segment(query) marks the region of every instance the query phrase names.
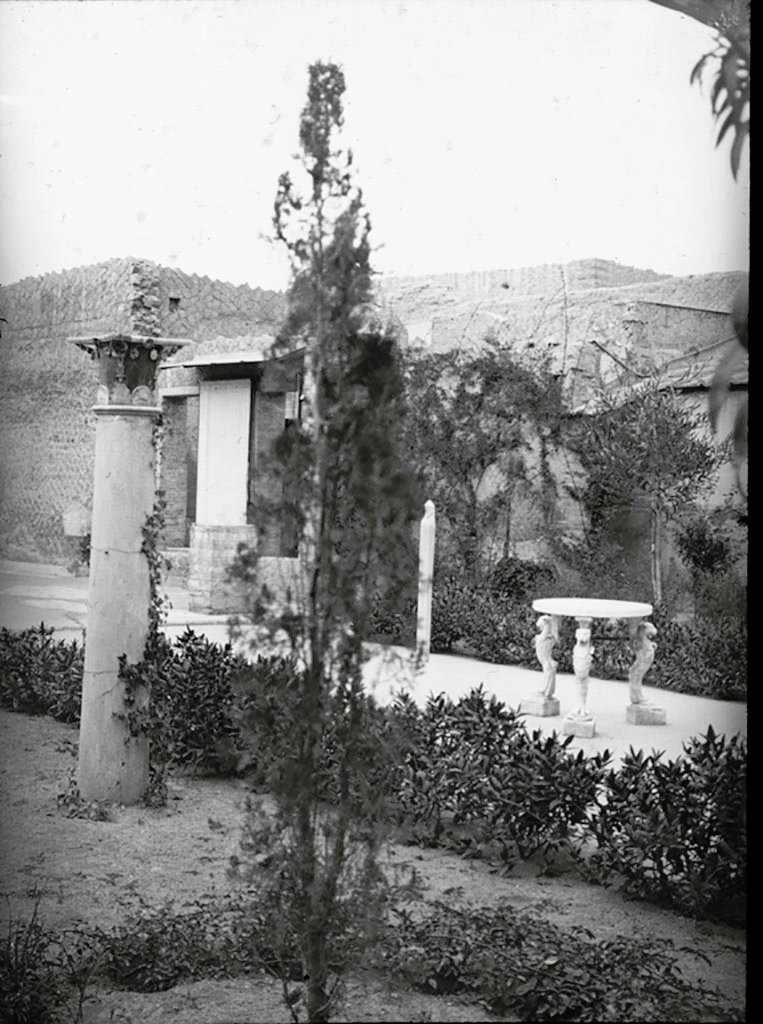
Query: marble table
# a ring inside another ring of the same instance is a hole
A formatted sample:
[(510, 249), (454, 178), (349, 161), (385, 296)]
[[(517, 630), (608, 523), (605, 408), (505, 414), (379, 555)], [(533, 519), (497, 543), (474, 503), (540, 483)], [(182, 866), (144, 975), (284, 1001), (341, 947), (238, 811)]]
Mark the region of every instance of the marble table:
[(587, 702), (590, 670), (594, 649), (591, 638), (592, 619), (604, 619), (610, 621), (627, 620), (629, 641), (635, 658), (629, 670), (629, 693), (630, 703), (626, 709), (626, 721), (632, 724), (663, 725), (666, 720), (665, 711), (645, 699), (642, 689), (642, 680), (654, 660), (656, 628), (645, 618), (653, 613), (652, 605), (647, 603), (615, 600), (572, 598), (541, 598), (533, 602), (532, 609), (541, 614), (537, 621), (538, 633), (535, 638), (536, 654), (543, 670), (543, 688), (520, 703), (520, 712), (541, 716), (559, 715), (560, 711), (559, 699), (555, 695), (557, 662), (553, 658), (553, 649), (559, 638), (560, 621), (563, 616), (574, 617), (577, 623), (573, 653), (573, 667), (577, 683), (578, 705), (567, 714), (563, 728), (564, 735), (595, 736), (595, 720), (589, 711)]

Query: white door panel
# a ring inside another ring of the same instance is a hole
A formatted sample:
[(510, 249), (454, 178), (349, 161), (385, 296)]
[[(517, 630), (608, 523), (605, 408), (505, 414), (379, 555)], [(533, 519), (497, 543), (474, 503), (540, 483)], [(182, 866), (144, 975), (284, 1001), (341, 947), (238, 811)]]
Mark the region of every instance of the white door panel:
[(224, 381), (203, 381), (200, 386), (199, 447), (196, 522), (205, 525), (244, 525), (246, 520), (251, 390), (250, 380), (228, 380)]

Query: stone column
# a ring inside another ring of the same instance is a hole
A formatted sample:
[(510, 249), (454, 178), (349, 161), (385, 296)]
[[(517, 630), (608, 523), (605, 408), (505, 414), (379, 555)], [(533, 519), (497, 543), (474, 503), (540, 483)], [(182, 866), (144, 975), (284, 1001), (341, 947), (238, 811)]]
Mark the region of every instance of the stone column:
[(419, 570), (416, 649), (416, 668), (421, 671), (429, 660), (431, 640), (432, 599), (436, 521), (435, 523), (435, 504), (429, 499), (425, 504), (425, 513), (420, 526)]
[(95, 338), (73, 338), (69, 340), (88, 353), (98, 366), (95, 461), (89, 587), (79, 747), (78, 785), (81, 798), (133, 804), (143, 796), (148, 780), (148, 742), (130, 736), (124, 720), (124, 685), (119, 678), (119, 659), (123, 654), (131, 665), (142, 660), (149, 629), (150, 586), (148, 561), (143, 550), (143, 528), (154, 507), (155, 487), (153, 429), (160, 411), (155, 390), (156, 369), (161, 359), (189, 342), (127, 334), (116, 334)]

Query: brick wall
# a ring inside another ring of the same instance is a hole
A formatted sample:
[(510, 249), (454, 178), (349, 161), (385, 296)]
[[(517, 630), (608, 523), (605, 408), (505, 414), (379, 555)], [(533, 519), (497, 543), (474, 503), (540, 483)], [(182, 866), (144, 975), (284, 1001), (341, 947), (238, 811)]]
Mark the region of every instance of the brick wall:
[(235, 338), (275, 332), (280, 327), (285, 311), (285, 299), (281, 293), (243, 285), (239, 286), (197, 275), (184, 273), (176, 269), (160, 267), (158, 271), (158, 291), (163, 332), (171, 336), (188, 337), (199, 343), (218, 337)]
[(164, 427), (162, 451), (161, 486), (164, 492), (166, 503), (165, 516), (164, 543), (170, 547), (185, 547), (188, 543), (187, 516), (187, 490), (188, 486), (187, 447), (187, 403), (185, 398), (170, 398), (163, 401)]
[(622, 265), (610, 260), (591, 258), (563, 264), (546, 264), (518, 268), (408, 276), (389, 276), (381, 279), (380, 287), (393, 301), (409, 290), (430, 287), (453, 290), (463, 296), (479, 296), (503, 287), (512, 294), (527, 296), (552, 294), (565, 285), (570, 290), (579, 290), (627, 285), (639, 282), (656, 281), (666, 277), (650, 270)]
[(62, 514), (74, 503), (91, 505), (95, 420), (91, 411), (96, 391), (95, 371), (85, 355), (65, 340), (71, 336), (93, 335), (115, 330), (128, 330), (131, 322), (132, 260), (114, 260), (94, 266), (23, 280), (0, 289), (0, 308), (6, 321), (0, 343), (0, 554), (6, 557), (39, 560), (66, 560), (72, 549), (63, 532)]

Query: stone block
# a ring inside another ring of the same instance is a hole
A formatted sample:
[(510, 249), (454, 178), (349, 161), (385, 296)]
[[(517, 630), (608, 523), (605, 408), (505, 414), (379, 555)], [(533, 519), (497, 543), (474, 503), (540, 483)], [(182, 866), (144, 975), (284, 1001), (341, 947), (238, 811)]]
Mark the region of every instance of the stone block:
[(520, 713), (541, 717), (559, 716), (560, 712), (560, 703), (558, 698), (554, 697), (545, 697), (541, 693), (522, 700), (519, 709)]
[(67, 508), (63, 515), (63, 531), (65, 536), (70, 537), (83, 537), (91, 531), (91, 512), (81, 503), (77, 502)]
[(563, 726), (563, 734), (569, 736), (576, 736), (584, 738), (593, 738), (595, 735), (595, 718), (583, 719), (571, 716), (567, 716), (564, 721)]
[(254, 548), (257, 539), (255, 527), (249, 526), (213, 526), (194, 524), (191, 529), (188, 583), (190, 611), (229, 614), (245, 611), (247, 606), (247, 587), (241, 580), (227, 580), (227, 572), (234, 560), (240, 543)]
[(651, 705), (643, 704), (630, 704), (626, 709), (626, 721), (628, 724), (641, 725), (666, 725), (666, 713), (665, 709)]
[(190, 549), (186, 547), (164, 547), (160, 554), (169, 564), (169, 568), (163, 569), (163, 581), (165, 585), (187, 588), (189, 579), (190, 567)]

